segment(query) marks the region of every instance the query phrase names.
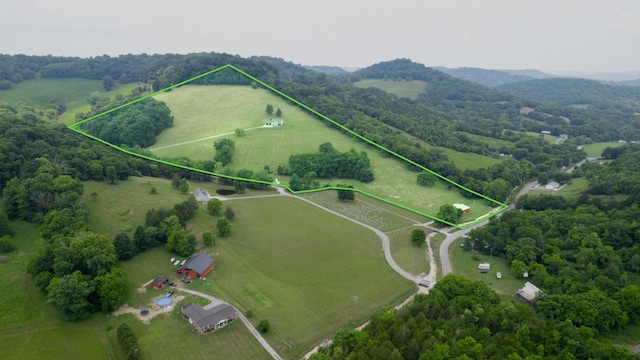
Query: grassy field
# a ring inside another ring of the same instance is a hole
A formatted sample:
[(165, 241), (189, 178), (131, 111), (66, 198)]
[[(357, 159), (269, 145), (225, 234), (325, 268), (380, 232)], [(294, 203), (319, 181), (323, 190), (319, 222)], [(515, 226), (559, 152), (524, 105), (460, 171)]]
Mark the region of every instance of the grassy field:
[[(105, 182), (88, 181), (83, 182), (84, 190), (82, 199), (89, 212), (89, 222), (94, 228), (96, 232), (107, 233), (113, 236), (121, 231), (133, 233), (137, 225), (143, 225), (147, 209), (164, 207), (171, 208), (176, 204), (187, 200), (190, 194), (183, 194), (172, 187), (170, 180), (150, 177), (130, 177), (129, 180), (112, 185)], [(231, 187), (218, 186), (211, 183), (190, 182), (190, 190), (193, 191), (199, 187), (207, 189), (211, 194), (215, 194), (215, 190), (221, 188), (230, 189)], [(248, 189), (244, 194), (238, 194), (227, 196), (231, 198), (267, 194), (276, 194), (275, 190), (256, 191)], [(155, 187), (158, 193), (150, 194), (151, 187)], [(95, 192), (95, 199), (90, 195)]]
[(496, 148), (503, 146), (509, 147), (513, 145), (514, 144), (506, 140), (503, 140), (490, 137), (482, 136), (480, 135), (463, 132), (457, 132), (459, 133), (469, 137), (487, 144), (492, 146)]
[(94, 80), (71, 78), (46, 78), (36, 77), (36, 78), (12, 85), (11, 90), (4, 90), (0, 91), (0, 98), (5, 101), (11, 104), (16, 104), (22, 102), (27, 103), (36, 108), (45, 108), (52, 102), (59, 104), (64, 104), (70, 107), (79, 102), (87, 103), (85, 98), (93, 92), (104, 92), (102, 81)]
[[(207, 249), (217, 261), (216, 271), (204, 281), (192, 282), (189, 287), (221, 298), (230, 302), (242, 311), (253, 310), (255, 324), (264, 317), (270, 320), (272, 329), (266, 338), (282, 355), (289, 353), (296, 358), (332, 334), (337, 328), (362, 323), (380, 307), (402, 300), (414, 289), (414, 285), (393, 272), (386, 263), (380, 247), (380, 241), (373, 232), (346, 220), (337, 217), (299, 200), (287, 197), (274, 197), (244, 200), (235, 195), (223, 205), (232, 207), (236, 215), (229, 238), (217, 238), (215, 248)], [(85, 183), (86, 202), (91, 203), (92, 225), (113, 234), (117, 228), (124, 226), (134, 227), (144, 221), (144, 214), (149, 206), (167, 207), (184, 200), (185, 196), (170, 188), (170, 180), (134, 178), (114, 186), (92, 182)], [(157, 294), (138, 294), (135, 290), (142, 284), (159, 275), (174, 275), (175, 267), (168, 262), (173, 255), (163, 248), (155, 248), (120, 264), (128, 275), (131, 305), (143, 305)], [(144, 327), (140, 341), (143, 347), (159, 347), (168, 338), (180, 338), (188, 335), (174, 335), (184, 330), (197, 340), (204, 338), (191, 332), (186, 322), (168, 326), (170, 319), (154, 319), (149, 327)], [(187, 226), (198, 239), (203, 231), (214, 231), (216, 218), (209, 215), (202, 205)], [(211, 184), (192, 184), (192, 188), (201, 186), (213, 193), (216, 188)], [(184, 356), (200, 357), (197, 348), (189, 352), (184, 348)], [(147, 193), (151, 185), (159, 190), (158, 196)], [(250, 358), (254, 352), (248, 351), (245, 355), (226, 358)], [(91, 190), (99, 193), (95, 201), (90, 198)], [(129, 214), (126, 221), (120, 221), (121, 213)], [(354, 310), (354, 296), (359, 296)], [(210, 339), (218, 334), (211, 334), (204, 337)], [(293, 345), (290, 349), (284, 341)], [(215, 351), (212, 345), (208, 351)]]
[[(397, 275), (385, 262), (379, 240), (373, 232), (288, 196), (267, 198), (225, 203), (233, 207), (236, 217), (230, 238), (217, 238), (217, 245), (214, 249), (217, 261), (216, 274), (206, 281), (191, 283), (192, 287), (230, 301), (242, 311), (252, 310), (255, 314), (254, 323), (263, 318), (269, 319), (272, 329), (265, 337), (282, 355), (289, 351), (297, 358), (333, 333), (337, 328), (364, 322), (376, 309), (404, 298), (414, 289), (414, 285)], [(212, 230), (216, 219), (200, 210), (190, 225), (194, 234)], [(285, 343), (293, 344), (290, 350)], [(359, 297), (354, 305), (354, 296)]]
[[(460, 246), (462, 240), (460, 239), (452, 244), (449, 251), (452, 265), (453, 273), (466, 276), (471, 279), (483, 281), (487, 283), (491, 283), (490, 287), (504, 300), (509, 300), (516, 299), (514, 294), (516, 290), (522, 287), (527, 279), (518, 279), (514, 277), (506, 260), (493, 256), (479, 254), (477, 253), (464, 251)], [(489, 263), (492, 269), (486, 273), (480, 273), (477, 267), (479, 263)], [(497, 271), (502, 273), (502, 279), (497, 279), (496, 275)]]
[(596, 143), (585, 145), (583, 146), (583, 150), (586, 152), (588, 157), (599, 157), (601, 156), (604, 149), (608, 147), (616, 147), (623, 146), (626, 144), (615, 142), (602, 142), (600, 143)]
[(416, 99), (419, 94), (424, 92), (427, 85), (427, 83), (419, 80), (405, 81), (398, 81), (378, 79), (366, 79), (354, 83), (353, 85), (359, 88), (365, 88), (374, 87), (401, 97), (406, 97), (412, 99)]
[[(152, 319), (150, 325), (145, 325), (131, 315), (123, 315), (113, 318), (116, 323), (127, 322), (138, 336), (139, 344), (144, 351), (145, 357), (152, 359), (160, 358), (167, 355), (167, 349), (171, 350), (171, 357), (186, 359), (202, 358), (215, 359), (266, 359), (270, 357), (241, 322), (237, 321), (221, 331), (202, 336), (194, 332), (188, 322), (176, 311), (160, 315)], [(160, 275), (168, 275), (172, 281), (177, 281), (176, 267), (170, 264), (169, 259), (176, 256), (162, 247), (158, 247), (138, 255), (132, 260), (124, 261), (119, 264), (125, 271), (127, 275), (131, 297), (126, 303), (134, 307), (143, 307), (151, 303), (152, 299), (167, 291), (168, 287), (161, 290), (147, 289), (146, 293), (139, 293), (135, 290), (148, 281)], [(189, 294), (182, 304), (192, 303), (207, 304), (204, 300), (198, 297), (193, 298)], [(166, 339), (172, 339), (169, 344)]]
[(54, 310), (44, 303), (42, 295), (34, 286), (26, 271), (28, 256), (32, 253), (35, 242), (39, 235), (36, 225), (20, 222), (13, 222), (12, 226), (16, 232), (15, 240), (19, 249), (7, 255), (7, 261), (0, 264), (0, 275), (2, 279), (2, 291), (0, 291), (0, 345), (3, 359), (29, 359), (40, 358), (63, 359), (106, 359), (121, 358), (120, 351), (111, 339), (113, 331), (105, 324), (105, 318), (98, 315), (89, 320), (77, 323), (67, 323), (60, 320)]
[(74, 122), (76, 113), (90, 111), (90, 105), (86, 100), (89, 95), (94, 92), (98, 92), (103, 96), (113, 96), (116, 94), (129, 94), (131, 90), (140, 84), (134, 84), (116, 85), (112, 91), (105, 92), (101, 80), (95, 80), (72, 78), (42, 78), (38, 76), (34, 79), (21, 82), (17, 84), (12, 84), (12, 88), (8, 90), (0, 90), (0, 99), (14, 105), (23, 102), (37, 109), (43, 109), (48, 107), (50, 103), (64, 104), (67, 108), (66, 112), (62, 114), (59, 120), (64, 124), (68, 125)]
[[(424, 273), (428, 274), (430, 268), (427, 256), (428, 248), (425, 243), (422, 247), (417, 247), (411, 243), (411, 232), (415, 227), (412, 226), (387, 233), (390, 241), (390, 247), (392, 256), (396, 263), (403, 269), (415, 275), (418, 275), (424, 272)], [(436, 250), (432, 247), (435, 253)]]
[[(443, 181), (432, 187), (421, 187), (415, 182), (416, 173), (409, 170), (404, 162), (355, 140), (266, 90), (255, 89), (245, 86), (185, 86), (156, 96), (170, 107), (175, 118), (175, 125), (161, 134), (151, 150), (162, 157), (186, 156), (193, 160), (204, 160), (213, 158), (213, 136), (232, 132), (237, 128), (249, 129), (259, 127), (245, 132), (245, 136), (228, 135), (236, 142), (236, 151), (231, 165), (235, 170), (247, 168), (257, 172), (267, 165), (274, 169), (280, 164), (287, 164), (290, 154), (317, 151), (319, 145), (330, 141), (336, 149), (343, 152), (353, 148), (357, 151), (367, 150), (376, 180), (367, 184), (336, 179), (322, 179), (320, 183), (351, 183), (359, 189), (407, 207), (432, 215), (437, 214), (439, 207), (446, 203), (466, 202), (457, 188), (449, 190)], [(263, 121), (269, 118), (264, 111), (267, 103), (282, 110), (284, 125), (276, 128), (262, 128)], [(462, 222), (470, 221), (491, 211), (485, 202), (478, 202)], [(478, 159), (471, 156), (469, 162), (478, 163)], [(281, 183), (286, 183), (289, 178), (279, 177)], [(186, 143), (190, 141), (208, 138), (208, 140)]]
[[(66, 103), (67, 107), (67, 111), (60, 116), (59, 121), (66, 125), (70, 125), (76, 121), (75, 116), (78, 112), (87, 113), (91, 110), (91, 105), (85, 100), (89, 94), (88, 92), (84, 97), (81, 96)], [(118, 94), (125, 95), (129, 95), (133, 89), (141, 85), (138, 83), (129, 83), (131, 84), (117, 85), (113, 89), (107, 92), (99, 91), (101, 97), (112, 97)]]
[(356, 200), (352, 202), (342, 202), (338, 200), (336, 191), (331, 190), (316, 192), (301, 194), (301, 196), (330, 209), (383, 231), (390, 231), (402, 228), (418, 223), (423, 223), (431, 220), (418, 214), (417, 214), (361, 194), (356, 194)]
[(526, 134), (531, 136), (540, 138), (540, 137), (544, 138), (545, 141), (552, 144), (556, 144), (556, 139), (557, 141), (558, 137), (551, 135), (544, 134), (533, 132), (526, 132)]

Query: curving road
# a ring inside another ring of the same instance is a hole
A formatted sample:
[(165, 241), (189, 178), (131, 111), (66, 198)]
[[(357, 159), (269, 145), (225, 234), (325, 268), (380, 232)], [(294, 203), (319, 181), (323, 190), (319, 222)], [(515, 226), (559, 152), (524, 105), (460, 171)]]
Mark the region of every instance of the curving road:
[(276, 187), (279, 193), (284, 196), (289, 196), (301, 200), (330, 213), (347, 220), (362, 226), (374, 232), (380, 239), (385, 258), (390, 267), (399, 274), (405, 278), (417, 284), (419, 280), (415, 275), (411, 274), (400, 267), (394, 260), (391, 255), (389, 239), (383, 232), (378, 229), (357, 220), (348, 217), (342, 214), (315, 203), (305, 198), (288, 193), (284, 188)]
[[(262, 336), (245, 316), (243, 313), (236, 309), (238, 316), (240, 319), (251, 333), (259, 342), (267, 352), (271, 355), (273, 359), (279, 360), (283, 360), (282, 358), (271, 346)], [(212, 302), (203, 308), (208, 309), (216, 306), (221, 304), (225, 304), (225, 302), (210, 295), (201, 292), (183, 288), (176, 288), (177, 291), (185, 292), (193, 295), (200, 296)]]
[[(442, 272), (442, 276), (452, 272), (449, 256), (449, 249), (451, 244), (459, 238), (468, 234), (472, 230), (486, 225), (490, 221), (488, 219), (462, 230), (460, 230), (452, 234), (445, 233), (446, 237), (442, 243), (440, 249), (440, 255)], [(525, 194), (539, 184), (535, 181), (525, 185), (516, 195), (516, 199)], [(516, 205), (512, 204), (505, 210), (496, 216), (500, 216), (506, 212), (514, 209)]]

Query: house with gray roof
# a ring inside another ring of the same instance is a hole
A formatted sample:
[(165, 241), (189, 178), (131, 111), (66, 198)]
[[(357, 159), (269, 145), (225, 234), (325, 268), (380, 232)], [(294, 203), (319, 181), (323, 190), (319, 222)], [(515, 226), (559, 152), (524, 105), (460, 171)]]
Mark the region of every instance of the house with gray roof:
[(237, 318), (238, 314), (237, 310), (232, 306), (224, 303), (208, 309), (206, 309), (197, 304), (189, 304), (182, 307), (182, 313), (189, 321), (195, 330), (202, 334), (222, 328)]

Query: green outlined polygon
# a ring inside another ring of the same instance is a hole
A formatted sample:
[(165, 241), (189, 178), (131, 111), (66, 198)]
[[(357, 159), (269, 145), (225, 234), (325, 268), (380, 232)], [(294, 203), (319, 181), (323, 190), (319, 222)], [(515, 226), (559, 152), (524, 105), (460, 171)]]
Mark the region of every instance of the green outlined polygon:
[(346, 188), (335, 186), (324, 187), (310, 190), (294, 191), (288, 185), (277, 184), (277, 186), (286, 188), (290, 192), (294, 194), (331, 190), (345, 190), (354, 191), (401, 208), (460, 229), (467, 228), (494, 216), (506, 210), (509, 206), (461, 185), (409, 159), (354, 132), (328, 117), (276, 89), (230, 64), (222, 66), (155, 92), (151, 93), (129, 102), (105, 111), (68, 126), (69, 129), (111, 147), (128, 154), (167, 165), (193, 171), (229, 179), (271, 185), (276, 185), (274, 183), (251, 179), (247, 179), (203, 170), (151, 157), (133, 152), (94, 136), (80, 129), (80, 125), (105, 115), (154, 96), (192, 82), (225, 69), (231, 69), (305, 110), (330, 123), (340, 129), (374, 147), (431, 174), (442, 180), (496, 205), (499, 209), (479, 217), (473, 221), (461, 225), (454, 224), (421, 211), (392, 201), (356, 188)]

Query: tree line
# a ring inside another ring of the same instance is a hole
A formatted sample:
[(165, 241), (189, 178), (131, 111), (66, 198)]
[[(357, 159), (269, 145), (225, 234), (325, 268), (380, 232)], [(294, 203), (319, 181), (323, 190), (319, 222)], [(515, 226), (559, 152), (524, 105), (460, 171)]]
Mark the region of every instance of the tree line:
[(442, 279), (430, 290), (428, 295), (416, 295), (413, 302), (398, 310), (384, 309), (373, 315), (368, 324), (360, 331), (349, 329), (340, 329), (334, 334), (331, 345), (320, 348), (318, 353), (311, 356), (310, 360), (349, 359), (422, 360), (433, 359), (588, 359), (595, 358), (606, 359), (635, 359), (633, 353), (624, 347), (598, 337), (598, 332), (565, 319), (551, 319), (541, 316), (528, 306), (512, 302), (501, 302), (497, 294), (484, 282), (471, 280), (457, 275), (449, 274)]

